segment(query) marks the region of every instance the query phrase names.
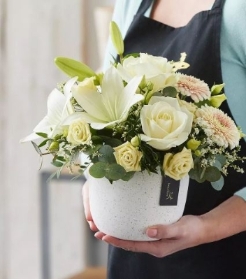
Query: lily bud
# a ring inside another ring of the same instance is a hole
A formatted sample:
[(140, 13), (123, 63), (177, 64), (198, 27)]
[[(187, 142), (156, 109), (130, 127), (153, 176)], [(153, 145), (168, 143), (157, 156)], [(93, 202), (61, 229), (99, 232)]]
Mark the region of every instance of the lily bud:
[(227, 99), (225, 95), (226, 94), (219, 94), (221, 95), (212, 96), (209, 101), (210, 101), (210, 103), (213, 107), (218, 108), (221, 106), (222, 102), (226, 100)]
[(187, 144), (187, 148), (193, 150), (194, 151), (200, 146), (201, 142), (202, 141), (198, 141), (194, 139), (192, 139), (188, 141)]
[(54, 152), (59, 151), (59, 142), (55, 141), (54, 141), (50, 144), (49, 149), (49, 151)]
[(123, 40), (122, 35), (117, 24), (113, 21), (111, 21), (110, 26), (110, 36), (113, 44), (116, 50), (118, 55), (123, 55), (124, 51), (124, 44)]
[(88, 77), (96, 76), (96, 73), (90, 68), (85, 64), (81, 62), (65, 57), (56, 57), (54, 61), (57, 67), (69, 76), (71, 77), (75, 77), (77, 76), (79, 81), (81, 81)]
[(132, 146), (137, 147), (139, 146), (140, 142), (140, 140), (138, 136), (136, 136), (132, 138), (131, 141)]
[(211, 92), (212, 95), (216, 95), (221, 93), (222, 89), (223, 89), (225, 84), (223, 83), (224, 84), (215, 85), (212, 87)]

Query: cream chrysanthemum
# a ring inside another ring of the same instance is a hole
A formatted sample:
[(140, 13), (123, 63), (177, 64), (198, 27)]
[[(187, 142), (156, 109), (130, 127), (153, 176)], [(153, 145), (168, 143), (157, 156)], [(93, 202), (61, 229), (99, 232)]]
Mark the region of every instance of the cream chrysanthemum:
[(218, 145), (223, 147), (232, 149), (239, 145), (240, 135), (239, 131), (234, 122), (229, 116), (219, 109), (205, 105), (207, 106), (203, 106), (195, 112), (197, 117), (195, 121), (200, 127), (202, 127), (206, 135), (214, 142)]
[(184, 75), (185, 74), (180, 74), (178, 84), (177, 82), (177, 87), (181, 94), (186, 96), (190, 96), (193, 101), (194, 99), (194, 102), (198, 102), (210, 98), (211, 94), (210, 90), (207, 84), (203, 81), (192, 76)]

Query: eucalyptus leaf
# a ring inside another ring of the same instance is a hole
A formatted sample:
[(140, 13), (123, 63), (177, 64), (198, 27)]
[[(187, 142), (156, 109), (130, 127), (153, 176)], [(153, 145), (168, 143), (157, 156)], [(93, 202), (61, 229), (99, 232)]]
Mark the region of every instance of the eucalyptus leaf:
[(216, 160), (215, 161), (213, 165), (215, 167), (221, 171), (222, 170), (222, 166), (220, 161)]
[(216, 190), (219, 191), (223, 188), (224, 184), (224, 177), (222, 176), (221, 175), (220, 179), (214, 182), (211, 182), (212, 187)]
[(111, 146), (107, 145), (103, 145), (99, 150), (100, 155), (99, 156), (98, 158), (99, 162), (105, 162), (111, 164), (111, 163), (115, 163), (116, 161), (115, 157), (113, 153), (114, 153), (114, 149)]
[(96, 73), (89, 67), (85, 64), (75, 60), (69, 58), (63, 57), (56, 57), (54, 61), (57, 67), (69, 76), (72, 77), (73, 77), (77, 76), (79, 81), (83, 81), (84, 79), (89, 77), (96, 76)]
[(220, 162), (222, 166), (224, 166), (226, 162), (226, 157), (222, 155), (217, 155), (216, 158), (216, 160)]
[(126, 172), (126, 173), (121, 179), (124, 181), (128, 181), (134, 176), (135, 172), (131, 171), (133, 172)]
[(221, 173), (219, 169), (215, 167), (208, 167), (206, 170), (204, 175), (205, 179), (211, 182), (214, 182), (219, 180), (221, 176)]
[(206, 180), (204, 176), (202, 178), (201, 173), (203, 172), (199, 169), (196, 168), (192, 169), (191, 169), (189, 173), (190, 178), (195, 180), (199, 183), (201, 183), (205, 181)]
[(170, 86), (165, 88), (162, 90), (162, 95), (167, 97), (171, 97), (175, 98), (177, 94), (177, 91), (175, 87)]
[(107, 137), (108, 136), (101, 136), (101, 137), (105, 143), (106, 145), (110, 145), (112, 147), (116, 147), (122, 144), (122, 140), (121, 142), (119, 139)]
[(115, 163), (116, 164), (110, 164), (108, 168), (107, 169), (105, 176), (107, 178), (112, 181), (115, 181), (123, 178), (126, 174), (126, 173), (125, 169), (121, 166)]
[(108, 164), (104, 162), (98, 162), (94, 164), (90, 167), (89, 171), (90, 175), (94, 177), (95, 178), (103, 178), (106, 174), (106, 170), (108, 166)]

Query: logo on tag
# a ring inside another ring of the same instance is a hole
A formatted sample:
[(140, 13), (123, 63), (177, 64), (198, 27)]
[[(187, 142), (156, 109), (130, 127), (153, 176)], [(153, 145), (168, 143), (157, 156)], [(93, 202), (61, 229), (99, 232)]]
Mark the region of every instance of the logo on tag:
[(178, 202), (178, 197), (180, 185), (180, 181), (177, 181), (167, 176), (164, 176), (162, 179), (161, 193), (160, 198), (160, 205), (163, 206), (176, 206)]

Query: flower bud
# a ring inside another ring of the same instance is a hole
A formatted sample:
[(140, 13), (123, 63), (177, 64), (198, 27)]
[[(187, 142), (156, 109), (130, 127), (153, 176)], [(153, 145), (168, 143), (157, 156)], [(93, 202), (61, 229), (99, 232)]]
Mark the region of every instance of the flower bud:
[(187, 144), (187, 148), (193, 150), (194, 151), (200, 146), (201, 142), (202, 141), (198, 141), (194, 139), (192, 139), (188, 141)]
[(122, 35), (117, 24), (113, 21), (111, 21), (110, 26), (110, 34), (112, 42), (116, 50), (118, 55), (122, 55), (124, 52), (124, 44), (123, 40)]
[(140, 142), (140, 140), (138, 136), (136, 136), (132, 138), (131, 141), (132, 146), (137, 147), (139, 146)]
[(196, 156), (199, 157), (201, 156), (201, 151), (200, 150), (196, 150), (195, 153)]
[(226, 94), (219, 94), (221, 95), (212, 96), (209, 101), (210, 101), (210, 103), (213, 107), (218, 108), (221, 106), (222, 102), (226, 100), (227, 99), (225, 95)]
[(54, 152), (59, 151), (59, 142), (55, 141), (54, 141), (50, 144), (49, 149), (49, 151)]
[(212, 87), (211, 92), (212, 95), (216, 95), (221, 93), (222, 89), (223, 89), (225, 84), (223, 83), (224, 84), (215, 85)]

